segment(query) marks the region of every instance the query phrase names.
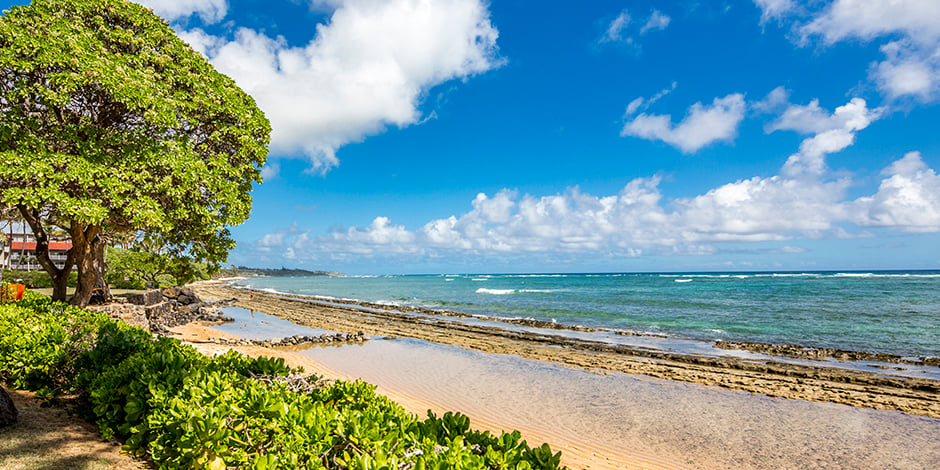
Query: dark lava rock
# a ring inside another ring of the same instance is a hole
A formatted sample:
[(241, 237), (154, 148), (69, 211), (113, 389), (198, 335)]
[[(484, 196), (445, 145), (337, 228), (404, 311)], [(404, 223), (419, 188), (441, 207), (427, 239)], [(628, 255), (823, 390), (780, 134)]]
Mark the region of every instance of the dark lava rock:
[(4, 389), (0, 386), (0, 427), (4, 427), (18, 423), (18, 411), (13, 403), (12, 399)]

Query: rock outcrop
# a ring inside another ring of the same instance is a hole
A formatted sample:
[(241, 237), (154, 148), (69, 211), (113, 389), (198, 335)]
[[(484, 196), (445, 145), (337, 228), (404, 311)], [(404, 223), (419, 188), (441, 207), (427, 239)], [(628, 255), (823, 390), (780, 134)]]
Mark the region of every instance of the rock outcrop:
[(170, 287), (170, 288), (151, 290), (143, 293), (130, 296), (125, 299), (116, 298), (114, 303), (86, 307), (90, 310), (105, 312), (113, 318), (119, 319), (131, 325), (143, 328), (157, 334), (165, 335), (169, 334), (168, 328), (196, 321), (229, 322), (233, 320), (218, 313), (218, 308), (228, 302), (204, 302), (189, 288)]

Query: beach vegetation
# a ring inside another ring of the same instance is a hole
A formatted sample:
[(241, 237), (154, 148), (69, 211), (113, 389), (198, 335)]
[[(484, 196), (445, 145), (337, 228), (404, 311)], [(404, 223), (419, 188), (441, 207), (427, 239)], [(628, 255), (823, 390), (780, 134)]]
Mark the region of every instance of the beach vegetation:
[[(175, 34), (166, 22), (146, 8), (126, 0), (33, 0), (30, 5), (12, 7), (0, 17), (0, 155), (5, 163), (0, 168), (0, 200), (7, 207), (15, 207), (36, 238), (38, 261), (53, 279), (53, 299), (65, 301), (68, 277), (74, 265), (79, 277), (71, 303), (86, 306), (96, 284), (104, 283), (105, 249), (111, 239), (134, 231), (158, 235), (178, 252), (214, 267), (221, 264), (234, 244), (228, 228), (244, 221), (250, 213), (252, 185), (261, 181), (260, 170), (266, 159), (271, 125), (250, 97)], [(57, 267), (49, 257), (49, 235), (58, 229), (68, 234), (72, 244), (63, 267)]]
[[(560, 453), (553, 453), (547, 445), (530, 447), (517, 431), (494, 434), (472, 430), (468, 417), (450, 412), (439, 417), (430, 412), (424, 421), (406, 411), (399, 405), (375, 392), (375, 387), (361, 381), (335, 381), (303, 393), (292, 391), (282, 378), (299, 376), (304, 371), (286, 366), (282, 358), (248, 357), (233, 351), (210, 358), (174, 338), (154, 337), (144, 330), (112, 319), (106, 315), (57, 302), (29, 291), (21, 302), (0, 305), (0, 379), (16, 388), (33, 390), (50, 399), (65, 393), (79, 393), (87, 403), (83, 412), (98, 424), (103, 436), (123, 439), (125, 452), (150, 458), (162, 469), (358, 469), (554, 469), (560, 467)], [(319, 382), (315, 376), (306, 380)]]

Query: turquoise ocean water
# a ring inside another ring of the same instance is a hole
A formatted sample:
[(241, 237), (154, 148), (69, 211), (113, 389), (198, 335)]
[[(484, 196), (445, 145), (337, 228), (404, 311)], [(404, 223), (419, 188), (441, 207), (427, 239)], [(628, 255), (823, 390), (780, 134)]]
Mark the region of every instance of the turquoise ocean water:
[(664, 334), (678, 338), (786, 343), (915, 356), (940, 356), (940, 271), (881, 271), (877, 272), (728, 273), (416, 275), (380, 276), (253, 278), (237, 282), (242, 285), (279, 292), (456, 311), (490, 317), (527, 318), (640, 333)]

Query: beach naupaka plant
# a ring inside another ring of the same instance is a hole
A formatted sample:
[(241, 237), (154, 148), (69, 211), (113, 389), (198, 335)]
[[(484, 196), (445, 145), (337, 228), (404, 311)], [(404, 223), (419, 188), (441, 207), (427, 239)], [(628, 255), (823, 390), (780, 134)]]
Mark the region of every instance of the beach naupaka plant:
[[(105, 247), (110, 236), (131, 231), (159, 234), (162, 239), (196, 259), (218, 267), (234, 244), (227, 227), (243, 222), (250, 213), (252, 184), (261, 181), (260, 170), (266, 158), (271, 126), (251, 97), (173, 33), (169, 25), (146, 8), (124, 0), (33, 0), (30, 5), (13, 7), (0, 18), (0, 197), (5, 205), (16, 207), (36, 236), (38, 260), (54, 279), (54, 300), (66, 299), (66, 280), (74, 262), (78, 273), (78, 283), (72, 304), (86, 305), (97, 280), (103, 277)], [(59, 228), (73, 241), (64, 268), (57, 268), (48, 255), (49, 231)]]

